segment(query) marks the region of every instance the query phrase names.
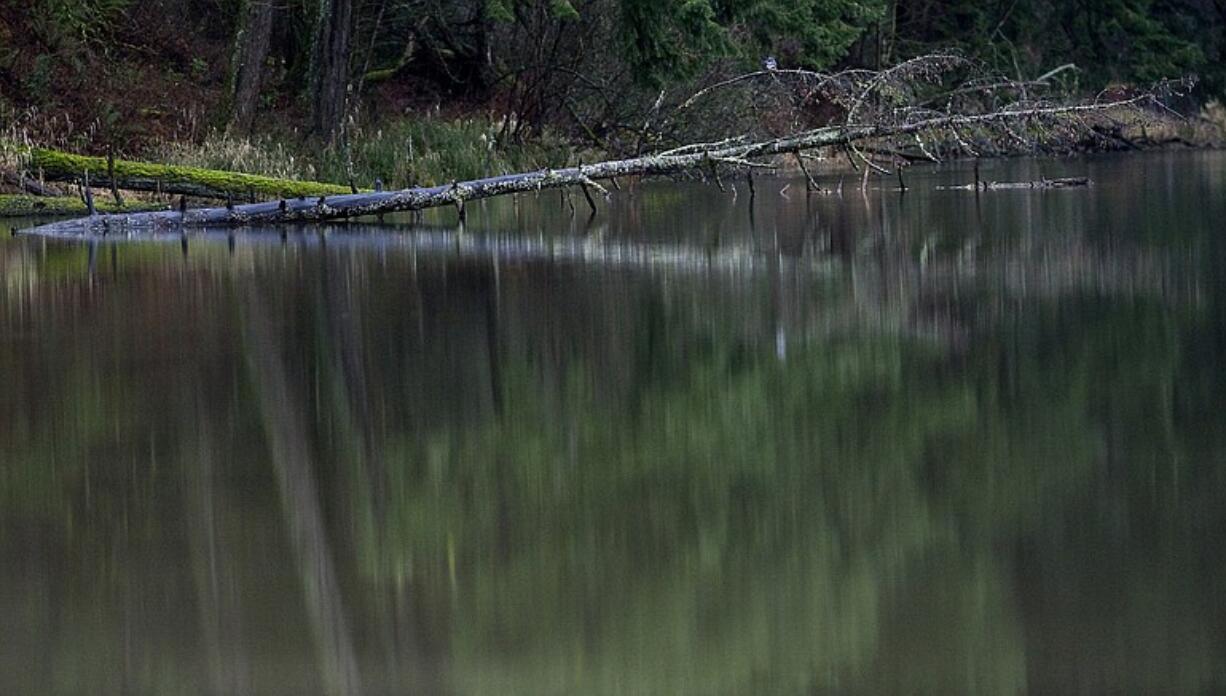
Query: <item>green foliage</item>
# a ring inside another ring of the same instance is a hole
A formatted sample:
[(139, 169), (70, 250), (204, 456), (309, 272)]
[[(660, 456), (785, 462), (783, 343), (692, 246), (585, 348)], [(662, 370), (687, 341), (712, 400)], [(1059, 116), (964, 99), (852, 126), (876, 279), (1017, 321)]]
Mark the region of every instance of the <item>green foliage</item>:
[(796, 65), (812, 68), (826, 68), (842, 58), (849, 47), (883, 12), (881, 0), (800, 0), (733, 0), (726, 2), (711, 0), (685, 0), (681, 2), (660, 2), (653, 0), (622, 0), (622, 24), (627, 59), (640, 78), (657, 85), (674, 78), (691, 76), (714, 59), (731, 56), (753, 64), (769, 53), (773, 53)]
[(759, 59), (761, 52), (772, 51), (796, 66), (817, 69), (827, 68), (845, 57), (850, 46), (865, 30), (880, 19), (885, 9), (882, 0), (812, 0), (801, 2), (755, 0), (744, 3), (745, 7), (734, 21), (738, 25), (746, 25), (753, 35), (754, 42), (745, 42), (741, 52), (759, 51), (746, 56), (750, 59)]
[(574, 6), (569, 0), (551, 0), (550, 5), (550, 9), (553, 15), (559, 19), (568, 20), (578, 19), (580, 17), (579, 13)]
[[(487, 0), (484, 7), (486, 19), (493, 22), (509, 23), (516, 21), (515, 6), (531, 7), (535, 4), (534, 0)], [(549, 14), (554, 18), (560, 20), (574, 20), (580, 18), (580, 13), (571, 0), (546, 0)]]
[(72, 41), (84, 43), (98, 43), (105, 39), (113, 27), (113, 23), (130, 5), (132, 0), (33, 0), (31, 9), (35, 25), (44, 38), (57, 45)]
[(1195, 72), (1205, 67), (1206, 57), (1203, 50), (1193, 41), (1179, 35), (1154, 11), (1153, 2), (1116, 0), (1119, 4), (1115, 20), (1105, 23), (1106, 43), (1126, 47), (1126, 53), (1120, 56), (1124, 75), (1145, 83), (1178, 77)]
[(1213, 73), (1220, 69), (1209, 60), (1209, 51), (1218, 52), (1216, 35), (1224, 20), (1181, 0), (1078, 0), (1070, 3), (1051, 0), (995, 0), (988, 2), (957, 1), (936, 6), (931, 0), (904, 0), (899, 3), (896, 39), (902, 53), (913, 54), (952, 44), (985, 60), (997, 70), (1014, 77), (1034, 77), (1068, 61), (1078, 66), (1083, 86), (1094, 91), (1113, 81), (1148, 84), (1158, 80), (1177, 78), (1208, 69)]
[(651, 84), (659, 84), (670, 78), (693, 75), (702, 65), (715, 58), (727, 55), (732, 52), (730, 39), (722, 26), (717, 23), (710, 3), (702, 0), (688, 0), (684, 2), (662, 3), (651, 0), (625, 0), (622, 4), (622, 31), (625, 37), (626, 58), (637, 76)]
[[(1043, 25), (1058, 40), (1049, 47), (1041, 41), (1037, 44), (1040, 50), (1063, 49), (1072, 61), (1077, 62), (1090, 72), (1095, 85), (1111, 79), (1147, 83), (1166, 78), (1176, 78), (1195, 71), (1204, 64), (1204, 54), (1192, 42), (1177, 35), (1154, 10), (1154, 0), (1104, 0), (1100, 2), (1066, 3), (1059, 7), (1051, 7)], [(1042, 21), (1041, 9), (1036, 9), (1034, 16)]]
[(490, 21), (510, 23), (516, 19), (512, 7), (513, 0), (487, 0), (485, 7), (486, 16)]

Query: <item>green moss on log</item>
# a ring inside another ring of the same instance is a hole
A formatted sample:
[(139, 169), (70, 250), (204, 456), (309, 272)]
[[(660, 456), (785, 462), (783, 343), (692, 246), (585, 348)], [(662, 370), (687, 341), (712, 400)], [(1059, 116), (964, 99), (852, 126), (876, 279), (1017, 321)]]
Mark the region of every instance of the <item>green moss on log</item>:
[[(251, 195), (264, 199), (306, 197), (344, 194), (352, 192), (348, 186), (306, 181), (288, 180), (249, 174), (182, 166), (157, 164), (117, 159), (113, 162), (117, 187), (124, 189), (150, 191), (218, 198), (232, 197), (242, 200)], [(77, 155), (49, 149), (36, 148), (31, 150), (29, 167), (30, 171), (41, 171), (46, 179), (59, 181), (78, 180), (87, 170), (94, 185), (104, 187), (110, 185), (107, 158)]]
[[(84, 202), (80, 198), (67, 196), (55, 197), (44, 197), (21, 195), (0, 195), (0, 217), (29, 217), (53, 215), (87, 215), (88, 211)], [(130, 202), (121, 207), (108, 200), (97, 200), (95, 204), (97, 212), (104, 213), (146, 212), (167, 209), (166, 204)]]

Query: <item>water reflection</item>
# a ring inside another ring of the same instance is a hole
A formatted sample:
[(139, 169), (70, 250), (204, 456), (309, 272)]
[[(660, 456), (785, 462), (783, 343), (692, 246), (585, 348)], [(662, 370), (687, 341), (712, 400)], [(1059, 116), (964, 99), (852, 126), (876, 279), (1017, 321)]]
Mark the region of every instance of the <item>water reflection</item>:
[(957, 170), (910, 177), (908, 195), (781, 196), (761, 181), (751, 226), (746, 199), (692, 186), (665, 186), (615, 200), (588, 228), (548, 196), (474, 209), (462, 234), (442, 215), (407, 237), (378, 236), (359, 226), (154, 241), (87, 245), (23, 238), (0, 245), (0, 641), (0, 693), (925, 693), (1206, 692), (1226, 687), (1222, 532), (1226, 449), (1220, 419), (1226, 326), (1223, 248), (1213, 223), (1226, 213), (1222, 155), (1188, 154), (1072, 162), (997, 162), (987, 179), (1091, 172), (1091, 191), (973, 194), (927, 191), (926, 182), (959, 179)]

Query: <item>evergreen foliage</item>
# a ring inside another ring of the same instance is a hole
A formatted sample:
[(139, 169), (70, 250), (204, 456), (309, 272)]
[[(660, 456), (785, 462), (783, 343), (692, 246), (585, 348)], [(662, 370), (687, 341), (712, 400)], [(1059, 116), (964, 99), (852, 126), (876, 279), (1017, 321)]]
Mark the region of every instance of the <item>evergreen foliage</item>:
[(779, 0), (686, 0), (682, 2), (655, 2), (651, 0), (622, 0), (621, 5), (625, 55), (639, 78), (658, 85), (668, 80), (692, 76), (715, 58), (732, 57), (753, 63), (768, 54), (784, 56), (796, 65), (817, 69), (828, 67), (844, 57), (847, 50), (869, 25), (879, 19), (884, 9), (881, 0), (804, 0), (798, 3)]
[(897, 3), (895, 30), (900, 51), (904, 56), (939, 46), (957, 46), (1013, 77), (1032, 78), (1065, 63), (1074, 63), (1081, 72), (1080, 86), (1093, 91), (1112, 83), (1148, 83), (1179, 76), (1205, 72), (1213, 91), (1220, 89), (1220, 47), (1224, 19), (1221, 10), (1198, 0), (991, 0), (983, 2), (920, 0), (901, 0)]

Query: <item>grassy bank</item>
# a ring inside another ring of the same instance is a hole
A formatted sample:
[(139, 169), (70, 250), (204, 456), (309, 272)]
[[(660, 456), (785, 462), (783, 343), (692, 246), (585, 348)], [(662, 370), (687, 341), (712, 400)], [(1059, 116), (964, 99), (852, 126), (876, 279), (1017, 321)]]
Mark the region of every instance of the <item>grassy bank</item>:
[[(278, 178), (340, 183), (355, 182), (358, 187), (367, 188), (380, 179), (388, 189), (437, 184), (498, 174), (562, 166), (583, 156), (562, 139), (548, 135), (525, 143), (500, 142), (498, 123), (479, 117), (452, 119), (422, 117), (398, 119), (381, 125), (354, 126), (337, 144), (325, 146), (303, 141), (293, 133), (238, 139), (216, 132), (198, 143), (166, 143), (153, 147), (146, 158), (175, 165), (244, 172)], [(598, 155), (587, 152), (586, 161), (594, 161)]]

